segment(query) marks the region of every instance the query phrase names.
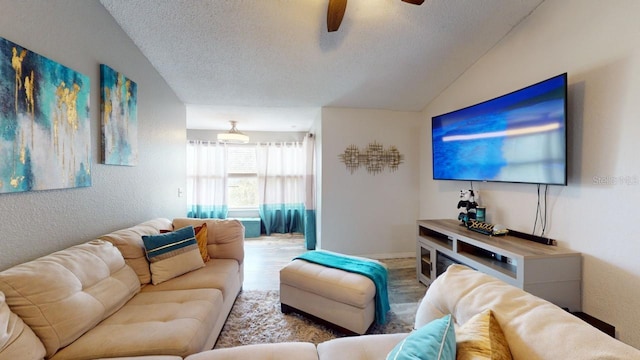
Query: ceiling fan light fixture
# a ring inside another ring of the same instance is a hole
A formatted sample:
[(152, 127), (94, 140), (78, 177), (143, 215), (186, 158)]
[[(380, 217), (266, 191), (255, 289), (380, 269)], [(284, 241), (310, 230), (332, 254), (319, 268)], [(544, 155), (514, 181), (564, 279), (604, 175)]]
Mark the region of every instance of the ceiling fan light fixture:
[(218, 134), (217, 139), (219, 142), (235, 144), (245, 144), (249, 142), (249, 137), (243, 133), (237, 130), (236, 125), (236, 121), (230, 121), (231, 125), (231, 129), (227, 132)]
[(327, 15), (327, 26), (328, 32), (334, 32), (338, 30), (343, 19), (347, 4), (347, 0), (329, 0)]
[[(327, 28), (328, 32), (334, 32), (338, 30), (343, 19), (345, 12), (347, 4), (347, 0), (329, 0), (327, 14)], [(423, 4), (425, 0), (402, 0), (402, 1), (410, 4), (419, 5)]]

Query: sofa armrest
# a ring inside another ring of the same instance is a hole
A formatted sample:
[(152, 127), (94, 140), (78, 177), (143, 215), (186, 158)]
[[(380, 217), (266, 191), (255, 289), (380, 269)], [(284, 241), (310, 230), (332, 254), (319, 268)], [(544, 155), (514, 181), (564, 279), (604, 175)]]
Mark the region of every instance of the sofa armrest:
[(240, 221), (236, 219), (209, 219), (187, 218), (177, 218), (173, 220), (173, 228), (178, 229), (190, 225), (195, 227), (207, 223), (207, 249), (211, 258), (226, 259), (236, 259), (241, 266), (244, 260), (244, 227)]
[(431, 301), (430, 296), (425, 295), (421, 301), (416, 312), (415, 322), (414, 325), (414, 329), (418, 329), (434, 320), (439, 319), (446, 315), (447, 315), (437, 308)]
[(399, 343), (407, 337), (408, 333), (397, 333), (393, 334), (375, 334), (360, 336), (346, 337), (329, 340), (321, 343), (317, 345), (318, 356), (320, 360), (342, 360), (365, 359), (384, 359), (389, 352)]

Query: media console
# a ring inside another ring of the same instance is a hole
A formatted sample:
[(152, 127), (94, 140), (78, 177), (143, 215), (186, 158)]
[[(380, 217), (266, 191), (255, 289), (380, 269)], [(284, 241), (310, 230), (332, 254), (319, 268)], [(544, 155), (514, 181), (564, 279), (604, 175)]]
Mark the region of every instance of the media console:
[(488, 236), (469, 230), (458, 221), (447, 219), (443, 220), (417, 220), (417, 276), (419, 281), (428, 285), (452, 263), (459, 263), (491, 275), (508, 283), (574, 312), (581, 310), (581, 254), (570, 250), (538, 243), (509, 235), (499, 236)]

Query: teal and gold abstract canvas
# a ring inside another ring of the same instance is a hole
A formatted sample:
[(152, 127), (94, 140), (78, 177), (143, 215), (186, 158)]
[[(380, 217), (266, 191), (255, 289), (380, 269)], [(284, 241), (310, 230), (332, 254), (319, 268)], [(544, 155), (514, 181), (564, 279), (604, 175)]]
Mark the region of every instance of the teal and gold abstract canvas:
[(101, 115), (102, 137), (102, 158), (104, 164), (115, 165), (125, 165), (132, 166), (137, 164), (138, 157), (137, 142), (137, 87), (136, 83), (127, 78), (122, 74), (115, 71), (106, 65), (100, 64), (101, 82)]
[(91, 186), (90, 101), (90, 79), (86, 76), (3, 38), (0, 38), (0, 193), (9, 193), (39, 190), (71, 188)]

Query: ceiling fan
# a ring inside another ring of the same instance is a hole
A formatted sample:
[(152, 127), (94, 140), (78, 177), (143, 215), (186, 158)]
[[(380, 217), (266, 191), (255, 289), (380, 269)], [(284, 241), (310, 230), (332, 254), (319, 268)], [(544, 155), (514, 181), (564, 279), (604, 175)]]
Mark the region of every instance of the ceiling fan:
[[(337, 31), (342, 21), (346, 8), (347, 0), (329, 0), (328, 10), (327, 15), (327, 27), (329, 32)], [(404, 2), (416, 5), (421, 5), (425, 0), (401, 0)]]

